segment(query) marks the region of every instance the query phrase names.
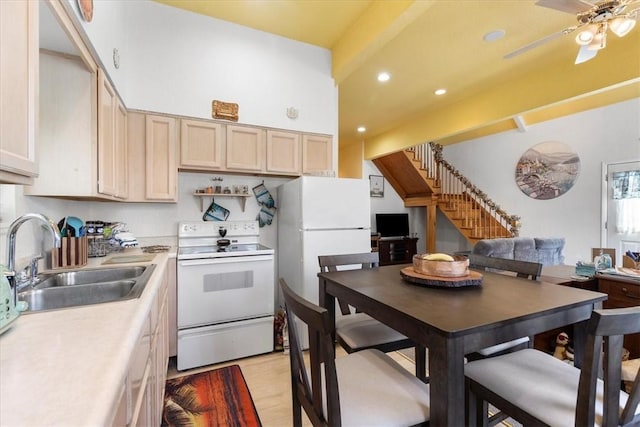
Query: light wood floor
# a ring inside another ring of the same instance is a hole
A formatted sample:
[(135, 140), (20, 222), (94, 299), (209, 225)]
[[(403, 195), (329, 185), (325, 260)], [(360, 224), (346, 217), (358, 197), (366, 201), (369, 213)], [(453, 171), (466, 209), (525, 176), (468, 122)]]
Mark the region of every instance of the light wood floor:
[[(186, 371), (178, 372), (175, 367), (175, 358), (170, 359), (169, 378), (205, 371), (225, 366), (237, 364), (240, 366), (250, 391), (260, 418), (264, 427), (288, 427), (292, 425), (292, 418), (289, 358), (288, 354), (280, 352), (257, 356)], [(411, 372), (415, 373), (415, 365), (411, 359), (399, 352), (391, 352), (390, 356)], [(346, 354), (340, 346), (336, 346), (336, 357), (340, 357)], [(304, 426), (311, 426), (303, 411)]]

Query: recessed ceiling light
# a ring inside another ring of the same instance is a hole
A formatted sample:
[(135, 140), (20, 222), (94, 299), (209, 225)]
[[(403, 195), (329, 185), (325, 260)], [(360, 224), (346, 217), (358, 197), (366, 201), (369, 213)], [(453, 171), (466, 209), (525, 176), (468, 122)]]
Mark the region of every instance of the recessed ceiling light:
[(447, 90), (443, 88), (439, 89), (438, 89), (434, 91), (434, 94), (439, 96), (442, 95), (446, 94)]
[(366, 128), (363, 126), (359, 126), (357, 129), (358, 132), (362, 133), (366, 131)]
[(380, 82), (385, 82), (389, 80), (390, 79), (390, 75), (386, 72), (382, 72), (378, 74), (377, 79)]
[(505, 31), (501, 29), (497, 30), (494, 30), (487, 33), (483, 36), (483, 39), (487, 42), (492, 42), (497, 40), (501, 38), (505, 35)]

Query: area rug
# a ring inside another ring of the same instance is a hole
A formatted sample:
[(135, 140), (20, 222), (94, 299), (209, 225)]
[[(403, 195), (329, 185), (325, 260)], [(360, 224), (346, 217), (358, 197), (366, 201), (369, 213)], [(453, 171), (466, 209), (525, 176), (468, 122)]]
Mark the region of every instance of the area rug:
[(260, 421), (248, 388), (239, 366), (233, 365), (213, 370), (169, 379), (166, 383), (162, 426), (173, 427), (191, 426), (200, 427), (261, 427)]

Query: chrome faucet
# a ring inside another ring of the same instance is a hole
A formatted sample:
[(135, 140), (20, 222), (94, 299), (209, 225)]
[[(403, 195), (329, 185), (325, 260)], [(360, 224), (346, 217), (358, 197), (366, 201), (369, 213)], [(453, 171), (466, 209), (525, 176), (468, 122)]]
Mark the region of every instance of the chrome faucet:
[[(4, 273), (7, 277), (12, 291), (13, 303), (15, 307), (17, 300), (18, 287), (16, 282), (15, 261), (15, 252), (16, 234), (21, 225), (27, 221), (33, 219), (42, 223), (50, 232), (53, 242), (54, 247), (60, 248), (61, 244), (61, 237), (60, 232), (56, 224), (44, 215), (37, 213), (29, 213), (19, 217), (9, 226), (7, 234), (7, 271)], [(37, 262), (37, 259), (31, 261), (32, 264)], [(35, 270), (37, 271), (37, 266)]]

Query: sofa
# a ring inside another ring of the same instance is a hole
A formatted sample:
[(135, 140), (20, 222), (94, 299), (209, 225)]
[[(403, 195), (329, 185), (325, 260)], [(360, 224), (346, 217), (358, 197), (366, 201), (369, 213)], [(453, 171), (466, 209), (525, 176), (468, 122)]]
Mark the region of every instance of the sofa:
[(484, 239), (477, 242), (473, 248), (471, 253), (492, 257), (521, 260), (525, 261), (538, 262), (544, 265), (556, 265), (564, 263), (564, 256), (562, 252), (565, 244), (565, 238), (542, 238), (514, 237), (510, 238)]

